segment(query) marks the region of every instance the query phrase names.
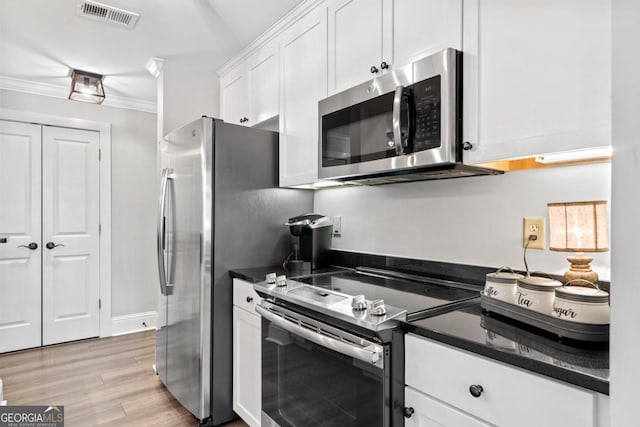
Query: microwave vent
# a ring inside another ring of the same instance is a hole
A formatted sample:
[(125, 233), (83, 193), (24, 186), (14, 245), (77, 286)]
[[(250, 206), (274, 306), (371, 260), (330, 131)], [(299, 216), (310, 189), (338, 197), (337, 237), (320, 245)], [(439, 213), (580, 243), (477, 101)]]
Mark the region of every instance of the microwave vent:
[(134, 28), (139, 18), (139, 14), (100, 3), (90, 0), (79, 0), (77, 12), (80, 16), (93, 20), (103, 22), (115, 26), (123, 28), (132, 29)]

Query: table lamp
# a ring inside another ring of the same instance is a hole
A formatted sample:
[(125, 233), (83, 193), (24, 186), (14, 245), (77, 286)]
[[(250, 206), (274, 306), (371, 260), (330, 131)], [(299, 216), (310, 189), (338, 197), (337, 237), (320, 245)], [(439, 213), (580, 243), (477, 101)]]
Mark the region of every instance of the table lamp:
[(583, 252), (603, 252), (608, 251), (608, 245), (606, 215), (606, 201), (585, 201), (587, 202), (548, 203), (550, 239), (550, 251), (576, 252), (575, 256), (566, 258), (571, 264), (569, 270), (565, 272), (564, 277), (566, 281), (577, 281), (573, 284), (581, 285), (580, 281), (586, 281), (597, 284), (598, 280), (598, 274), (592, 270), (590, 264), (592, 257), (585, 257)]

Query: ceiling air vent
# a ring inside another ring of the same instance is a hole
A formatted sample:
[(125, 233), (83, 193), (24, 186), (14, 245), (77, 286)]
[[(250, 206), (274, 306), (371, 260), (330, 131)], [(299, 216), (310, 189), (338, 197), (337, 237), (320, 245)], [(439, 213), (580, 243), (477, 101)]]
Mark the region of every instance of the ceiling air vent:
[(139, 17), (139, 14), (89, 0), (78, 0), (78, 14), (84, 17), (122, 27), (130, 29), (134, 28)]

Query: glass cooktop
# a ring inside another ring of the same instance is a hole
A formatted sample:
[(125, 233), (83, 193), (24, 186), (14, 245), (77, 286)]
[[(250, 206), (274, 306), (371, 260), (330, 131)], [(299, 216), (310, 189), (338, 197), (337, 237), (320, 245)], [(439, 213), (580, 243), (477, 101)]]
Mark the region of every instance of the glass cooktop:
[(479, 297), (480, 288), (475, 290), (471, 287), (458, 286), (443, 284), (436, 280), (429, 282), (429, 278), (419, 277), (420, 281), (409, 280), (405, 278), (387, 277), (377, 274), (366, 273), (358, 271), (347, 271), (337, 273), (314, 275), (296, 278), (296, 281), (332, 291), (353, 296), (358, 295), (364, 295), (367, 300), (384, 300), (385, 304), (406, 310), (408, 314), (417, 313)]

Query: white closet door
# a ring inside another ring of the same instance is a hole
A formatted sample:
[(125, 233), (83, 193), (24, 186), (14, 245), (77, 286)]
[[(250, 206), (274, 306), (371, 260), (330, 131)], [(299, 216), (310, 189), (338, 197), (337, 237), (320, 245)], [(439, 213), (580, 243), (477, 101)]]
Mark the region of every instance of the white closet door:
[(43, 166), (42, 251), (43, 345), (99, 336), (99, 132), (43, 126)]
[(41, 342), (41, 148), (41, 126), (14, 122), (0, 121), (0, 353), (20, 349), (40, 346)]

